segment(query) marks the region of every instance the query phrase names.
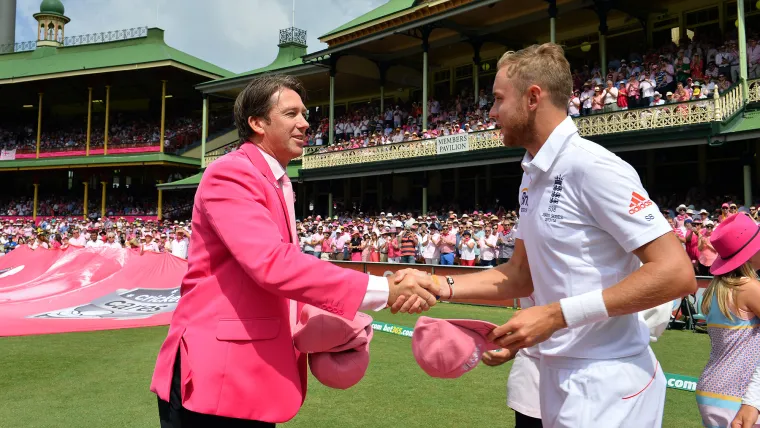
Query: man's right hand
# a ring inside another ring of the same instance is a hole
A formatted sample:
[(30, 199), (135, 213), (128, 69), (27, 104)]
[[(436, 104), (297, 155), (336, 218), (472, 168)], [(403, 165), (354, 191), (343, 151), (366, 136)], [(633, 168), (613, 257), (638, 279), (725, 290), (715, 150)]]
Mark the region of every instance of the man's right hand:
[(503, 349), (498, 351), (489, 351), (483, 354), (481, 360), (485, 365), (494, 367), (499, 366), (513, 359), (516, 356), (507, 349)]
[(753, 427), (756, 423), (758, 419), (759, 411), (754, 407), (746, 404), (741, 406), (741, 407), (731, 424), (729, 428), (748, 428)]
[(433, 282), (431, 277), (425, 273), (410, 269), (406, 269), (401, 273), (387, 277), (389, 289), (388, 305), (394, 314), (398, 312), (407, 313), (418, 313), (428, 309), (436, 304), (436, 295), (439, 295), (440, 291)]

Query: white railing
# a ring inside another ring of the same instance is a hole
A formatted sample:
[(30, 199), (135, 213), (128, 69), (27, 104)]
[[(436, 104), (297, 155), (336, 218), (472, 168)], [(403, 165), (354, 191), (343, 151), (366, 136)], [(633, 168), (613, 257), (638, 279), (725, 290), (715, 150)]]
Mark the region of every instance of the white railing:
[[(303, 155), (302, 169), (322, 168), (355, 164), (412, 158), (437, 155), (436, 139), (425, 139), (354, 149), (340, 150), (314, 153), (312, 147), (310, 154)], [(502, 140), (498, 130), (488, 130), (468, 134), (469, 151), (479, 150), (498, 147), (502, 147)]]

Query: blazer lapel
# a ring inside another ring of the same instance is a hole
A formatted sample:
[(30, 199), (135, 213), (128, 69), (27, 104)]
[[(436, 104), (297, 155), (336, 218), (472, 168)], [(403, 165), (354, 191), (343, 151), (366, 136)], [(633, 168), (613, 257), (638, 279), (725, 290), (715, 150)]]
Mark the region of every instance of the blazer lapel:
[(266, 160), (255, 145), (249, 142), (245, 142), (241, 147), (241, 148), (254, 165), (267, 179), (274, 188), (279, 199), (285, 216), (285, 221), (288, 231), (288, 240), (292, 241), (293, 232), (291, 228), (288, 208), (280, 185), (274, 176)]

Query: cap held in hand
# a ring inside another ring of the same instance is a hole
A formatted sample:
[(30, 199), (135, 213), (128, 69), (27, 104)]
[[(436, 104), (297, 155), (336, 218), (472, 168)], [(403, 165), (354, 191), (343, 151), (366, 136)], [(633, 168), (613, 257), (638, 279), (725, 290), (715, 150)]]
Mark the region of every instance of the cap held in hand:
[(500, 349), (500, 346), (490, 342), (485, 338), (497, 325), (485, 321), (456, 319), (450, 320), (432, 318), (423, 316), (416, 323), (412, 339), (412, 351), (419, 366), (431, 377), (442, 378), (457, 378), (474, 368), (479, 362), (483, 353), (490, 350)]
[(372, 317), (363, 313), (358, 313), (353, 320), (347, 320), (339, 316), (306, 304), (301, 312), (298, 324), (293, 337), (295, 347), (301, 352), (309, 354), (308, 359), (311, 372), (320, 382), (326, 386), (337, 389), (347, 389), (358, 383), (363, 377), (369, 364), (369, 344), (373, 336), (372, 324)]

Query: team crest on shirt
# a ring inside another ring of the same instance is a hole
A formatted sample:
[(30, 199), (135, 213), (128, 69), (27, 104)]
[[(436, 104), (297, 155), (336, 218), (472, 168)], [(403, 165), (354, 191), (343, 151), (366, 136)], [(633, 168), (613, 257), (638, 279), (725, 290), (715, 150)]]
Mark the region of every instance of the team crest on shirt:
[(521, 190), (520, 205), (520, 213), (524, 213), (528, 211), (528, 203), (529, 199), (528, 194), (528, 188), (526, 187)]
[(654, 203), (649, 199), (644, 197), (638, 193), (634, 191), (632, 195), (629, 207), (629, 214), (632, 215), (644, 210)]
[(555, 175), (554, 183), (551, 190), (549, 201), (546, 212), (542, 213), (542, 216), (545, 222), (556, 223), (564, 218), (562, 215), (557, 213), (559, 203), (562, 195), (564, 178), (561, 174), (556, 176)]

